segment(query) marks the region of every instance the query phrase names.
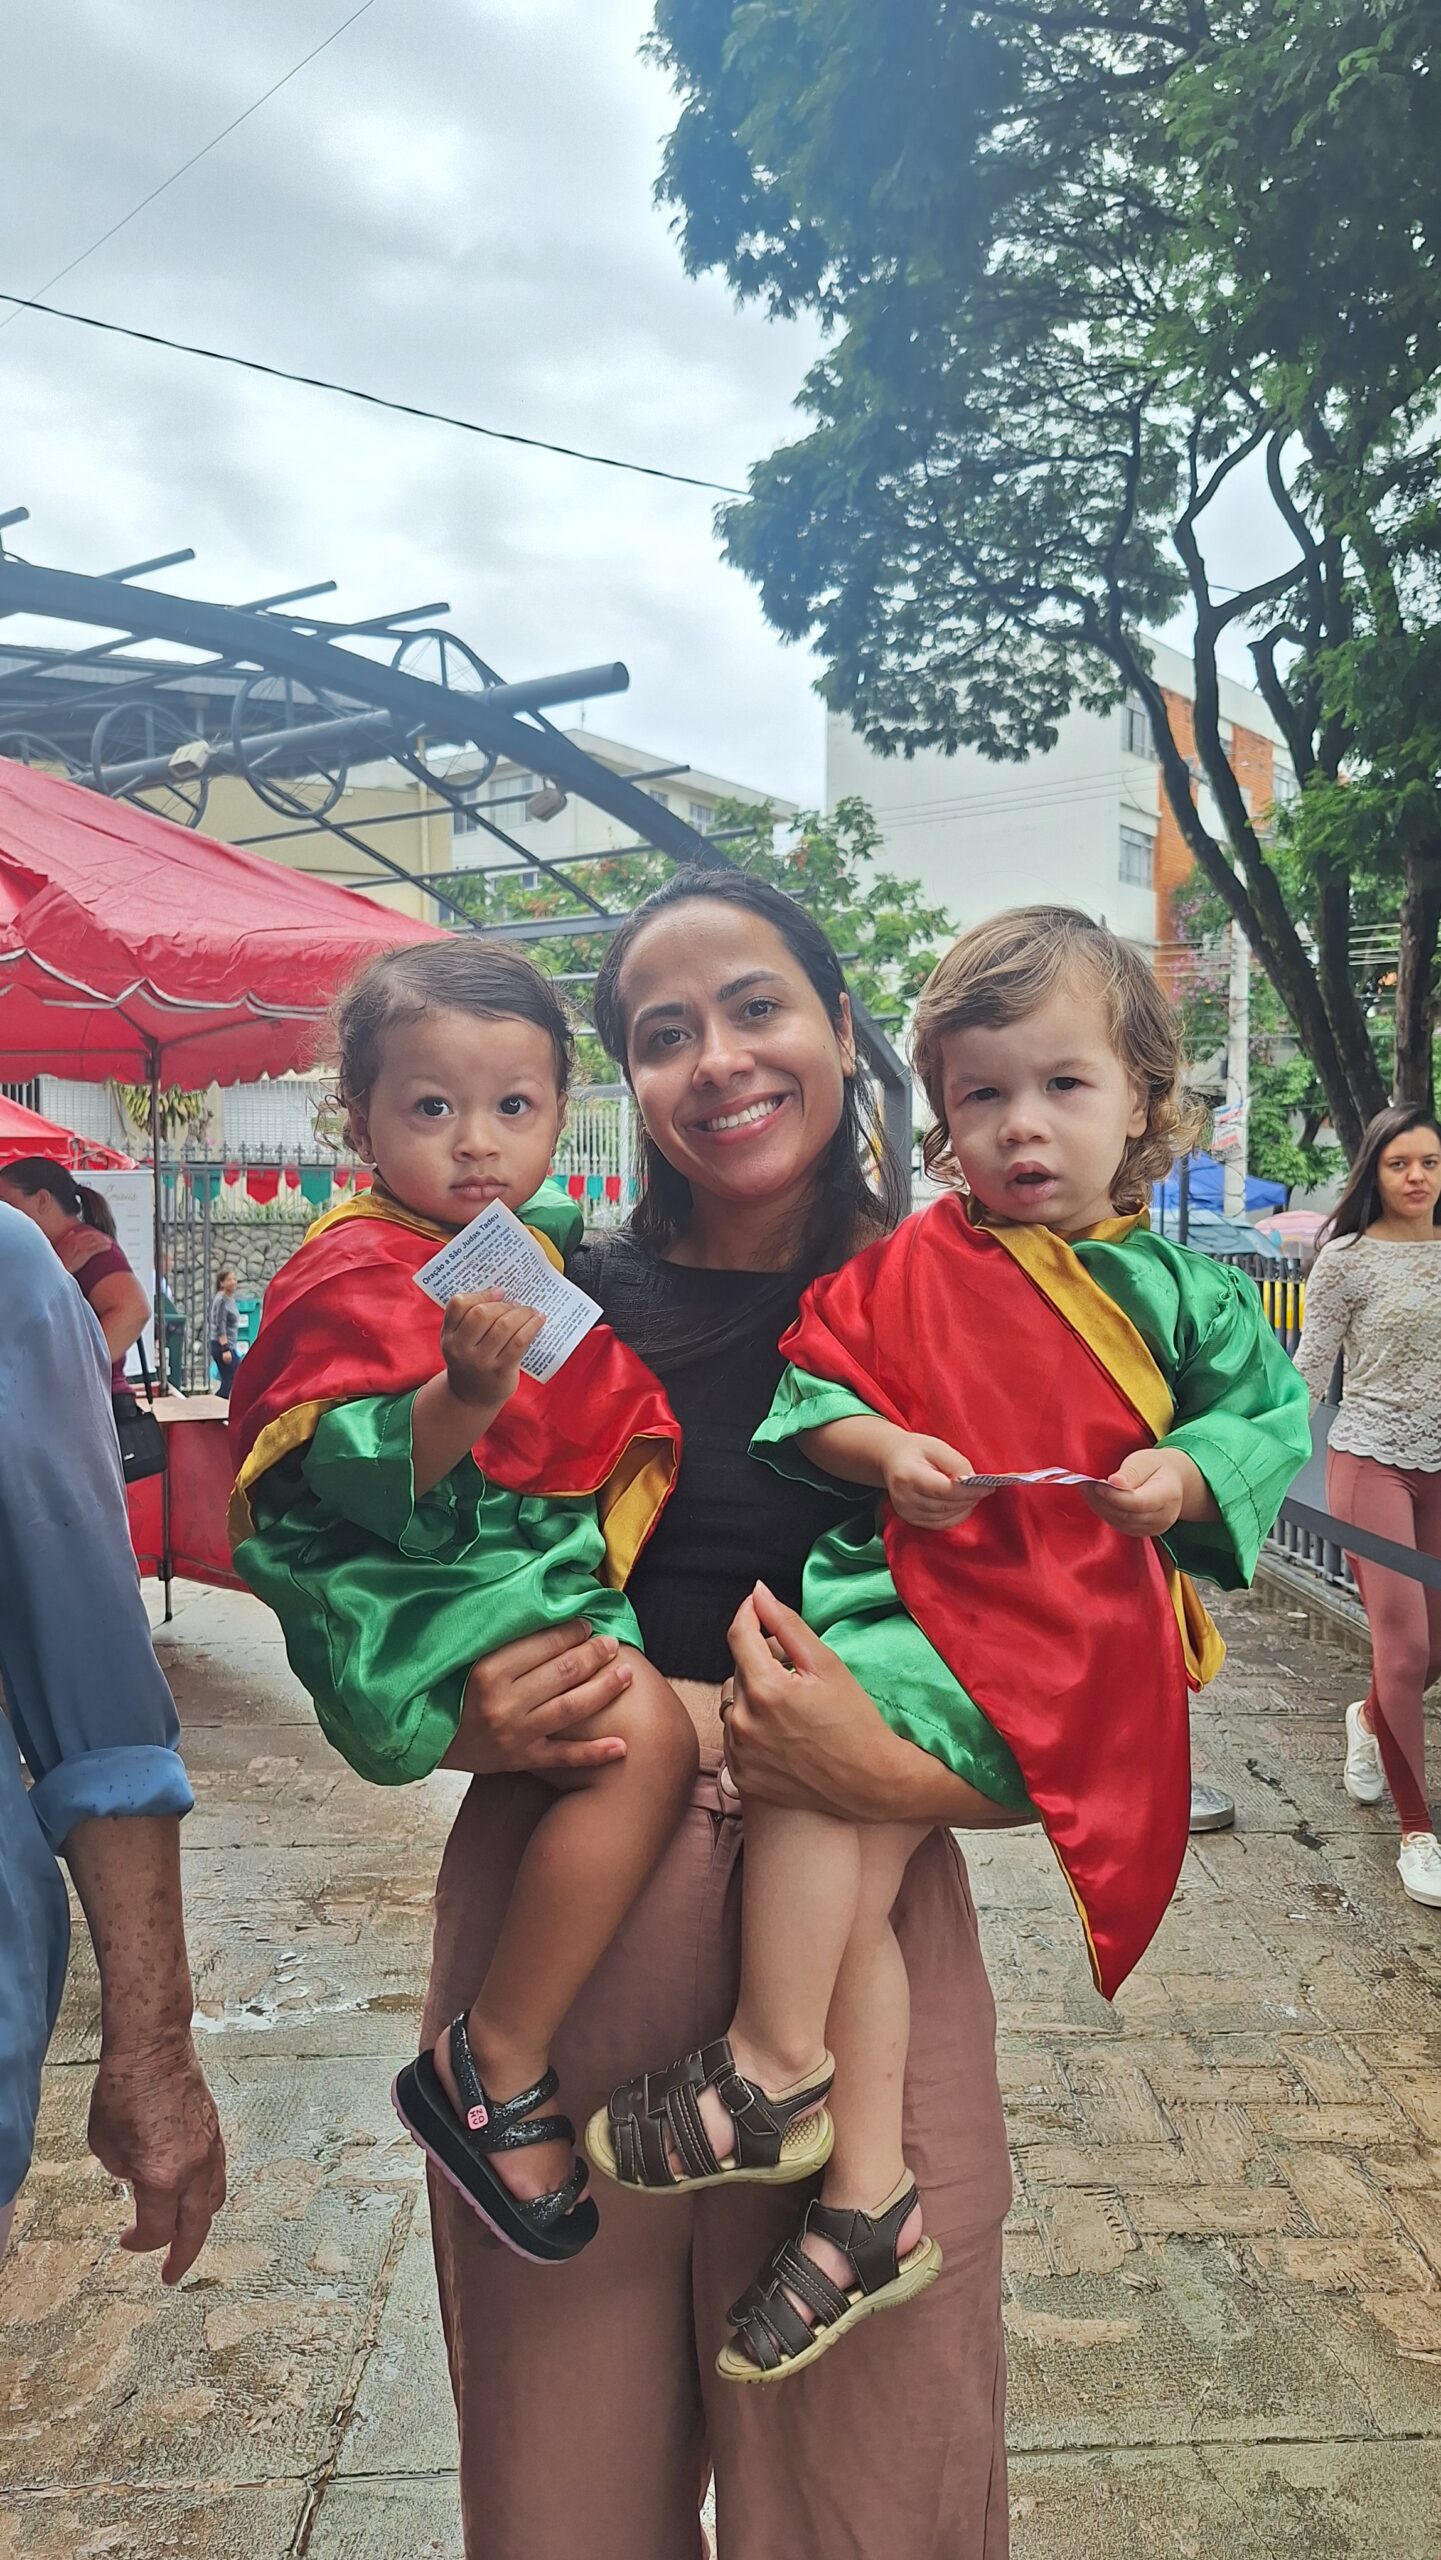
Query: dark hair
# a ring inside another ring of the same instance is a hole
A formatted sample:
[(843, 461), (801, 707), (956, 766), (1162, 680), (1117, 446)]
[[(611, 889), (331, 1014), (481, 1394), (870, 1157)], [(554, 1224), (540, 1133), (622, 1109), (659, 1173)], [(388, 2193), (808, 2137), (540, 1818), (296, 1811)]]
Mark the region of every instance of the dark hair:
[[(793, 1308), (798, 1291), (812, 1278), (843, 1263), (860, 1244), (892, 1228), (906, 1211), (904, 1178), (873, 1104), (872, 1087), (859, 1070), (847, 1080), (839, 1125), (817, 1168), (817, 1189), (793, 1265), (776, 1279), (776, 1315)], [(613, 935), (598, 971), (592, 1013), (598, 1037), (632, 1083), (619, 981), (628, 955), (651, 921), (675, 907), (697, 900), (739, 907), (772, 926), (804, 972), (837, 1031), (847, 990), (842, 966), (824, 931), (797, 901), (764, 881), (737, 870), (693, 866), (681, 871), (642, 901)], [(657, 1259), (688, 1228), (694, 1211), (691, 1187), (641, 1125), (637, 1135), (638, 1202), (625, 1230), (634, 1243)], [(722, 1338), (711, 1325), (703, 1338), (670, 1347), (679, 1356), (720, 1346)], [(746, 1306), (746, 1331), (761, 1320), (753, 1300)]]
[(68, 1168), (56, 1160), (35, 1156), (0, 1165), (0, 1179), (31, 1199), (46, 1191), (55, 1198), (66, 1215), (79, 1218), (112, 1241), (117, 1236), (111, 1207), (101, 1192), (78, 1182)]
[[(1346, 1236), (1364, 1233), (1383, 1213), (1378, 1170), (1381, 1158), (1397, 1139), (1420, 1127), (1431, 1130), (1441, 1142), (1441, 1126), (1432, 1112), (1422, 1105), (1390, 1105), (1374, 1116), (1367, 1127), (1336, 1209), (1318, 1234), (1318, 1245)], [(1433, 1224), (1441, 1224), (1441, 1196), (1433, 1210)]]
[(218, 1293), (226, 1280), (237, 1276), (235, 1267), (230, 1265), (224, 1265), (219, 1267), (215, 1275), (215, 1288)]
[(515, 946), (474, 934), (461, 934), (439, 942), (398, 947), (369, 962), (339, 994), (328, 1021), (331, 1052), (337, 1060), (341, 1104), (363, 1103), (376, 1079), (385, 1032), (395, 1024), (413, 1022), (434, 1011), (454, 1011), (484, 1018), (519, 1018), (548, 1033), (553, 1047), (558, 1092), (565, 1094), (573, 1067), (574, 1045), (570, 1018), (560, 994), (540, 970)]

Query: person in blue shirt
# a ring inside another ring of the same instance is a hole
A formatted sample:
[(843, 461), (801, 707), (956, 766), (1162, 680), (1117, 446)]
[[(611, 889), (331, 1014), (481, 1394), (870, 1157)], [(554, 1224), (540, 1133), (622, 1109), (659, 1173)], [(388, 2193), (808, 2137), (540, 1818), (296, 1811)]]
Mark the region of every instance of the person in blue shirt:
[(213, 2102), (191, 2043), (193, 2003), (180, 1891), (179, 1820), (194, 1802), (179, 1751), (177, 1712), (154, 1653), (130, 1543), (110, 1392), (110, 1360), (98, 1323), (37, 1225), (0, 1204), (0, 1677), (8, 1719), (0, 1713), (0, 2252), (31, 2157), (42, 2063), (64, 1988), (70, 1909), (57, 1858), (64, 1855), (94, 1942), (101, 1987), (101, 2051), (89, 2113), (89, 2145), (106, 2170), (132, 2187), (135, 2221), (120, 2245), (136, 2251), (164, 2249), (163, 2281), (176, 2284), (198, 2255), (225, 2193), (224, 2150)]

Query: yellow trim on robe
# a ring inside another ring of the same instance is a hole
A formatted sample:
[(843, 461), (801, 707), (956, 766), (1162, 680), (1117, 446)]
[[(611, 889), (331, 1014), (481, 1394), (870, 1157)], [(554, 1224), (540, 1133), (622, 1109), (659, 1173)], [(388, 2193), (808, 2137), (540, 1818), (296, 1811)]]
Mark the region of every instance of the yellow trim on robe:
[[(604, 1581), (611, 1587), (623, 1589), (673, 1481), (676, 1463), (673, 1443), (641, 1438), (632, 1441), (596, 1495), (598, 1519), (605, 1545)], [(344, 1399), (332, 1398), (307, 1401), (274, 1418), (258, 1435), (234, 1483), (226, 1523), (232, 1551), (255, 1529), (247, 1489), (281, 1460), (312, 1439), (320, 1420)], [(384, 1194), (366, 1193), (326, 1211), (307, 1229), (306, 1243), (336, 1224), (363, 1218), (380, 1218), (445, 1243), (452, 1231), (407, 1210)], [(564, 1273), (564, 1259), (548, 1235), (534, 1226), (526, 1230), (555, 1269)]]
[[(977, 1218), (1055, 1308), (1095, 1355), (1157, 1442), (1164, 1438), (1174, 1419), (1174, 1402), (1166, 1381), (1137, 1327), (1091, 1276), (1067, 1241), (1045, 1226), (1004, 1225)], [(1225, 1658), (1225, 1644), (1194, 1586), (1161, 1549), (1161, 1559), (1182, 1642), (1188, 1677), (1203, 1687), (1217, 1675)], [(1145, 1212), (1106, 1221), (1086, 1231), (1086, 1240), (1121, 1241), (1149, 1218)]]

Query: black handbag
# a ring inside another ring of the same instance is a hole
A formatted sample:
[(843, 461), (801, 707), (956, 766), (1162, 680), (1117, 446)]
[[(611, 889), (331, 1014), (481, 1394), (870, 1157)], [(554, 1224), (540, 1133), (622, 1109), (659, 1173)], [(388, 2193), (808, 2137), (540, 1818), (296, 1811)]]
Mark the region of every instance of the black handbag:
[(135, 1394), (126, 1388), (112, 1393), (112, 1404), (125, 1484), (133, 1484), (166, 1473), (168, 1458), (165, 1432), (153, 1413), (155, 1391), (142, 1339), (138, 1344), (142, 1378), (151, 1410), (143, 1410)]

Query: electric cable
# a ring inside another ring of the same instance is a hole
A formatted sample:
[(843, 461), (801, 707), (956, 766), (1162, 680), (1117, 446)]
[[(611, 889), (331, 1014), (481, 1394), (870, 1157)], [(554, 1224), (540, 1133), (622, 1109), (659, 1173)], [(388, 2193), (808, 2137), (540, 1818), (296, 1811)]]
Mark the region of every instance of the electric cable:
[[(44, 295), (84, 263), (263, 107), (375, 5), (375, 0), (361, 0), (361, 5), (266, 90), (78, 254), (36, 288), (37, 295)], [(20, 314), (16, 310), (0, 323), (0, 332), (9, 327)]]
[(483, 438), (615, 470), (736, 498), (747, 493), (732, 485), (480, 423), (330, 379), (298, 372), (259, 360), (54, 306), (34, 296), (23, 296), (0, 290), (0, 301), (112, 336), (191, 356), (272, 379), (332, 393), (373, 408), (445, 426)]

